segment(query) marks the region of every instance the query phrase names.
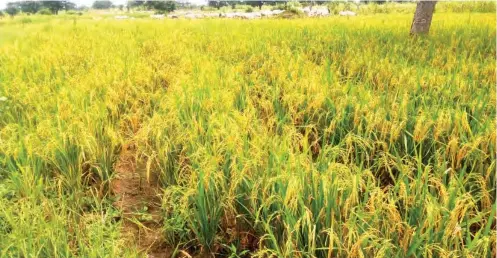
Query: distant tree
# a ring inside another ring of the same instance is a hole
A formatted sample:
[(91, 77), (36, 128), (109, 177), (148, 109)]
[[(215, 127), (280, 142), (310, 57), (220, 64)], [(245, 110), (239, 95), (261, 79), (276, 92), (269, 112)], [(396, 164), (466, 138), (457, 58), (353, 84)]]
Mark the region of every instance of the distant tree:
[[(6, 13), (13, 13), (14, 15), (21, 11), (28, 14), (33, 14), (38, 12), (42, 9), (48, 9), (53, 14), (57, 14), (61, 10), (68, 10), (75, 9), (76, 5), (69, 1), (60, 0), (42, 1), (25, 0), (21, 1), (9, 2), (6, 7), (11, 9)], [(17, 8), (17, 11), (13, 10)]]
[(218, 8), (218, 9), (225, 6), (232, 6), (230, 7), (234, 9), (237, 5), (245, 4), (243, 0), (227, 0), (223, 1), (219, 0), (208, 0), (208, 6), (216, 8)]
[(231, 2), (232, 1), (228, 1), (212, 0), (208, 0), (208, 6), (213, 7), (219, 9), (222, 7), (227, 6), (229, 6)]
[(175, 10), (176, 8), (176, 3), (173, 1), (147, 1), (145, 5), (146, 5), (148, 9), (153, 9), (162, 12), (171, 12)]
[(264, 1), (264, 4), (267, 5), (274, 6), (281, 2), (282, 1), (276, 1), (273, 0), (269, 1)]
[(20, 10), (24, 13), (30, 14), (34, 14), (38, 12), (41, 9), (42, 5), (43, 4), (38, 1), (22, 1), (18, 2)]
[(120, 11), (122, 11), (124, 6), (121, 4), (117, 6)]
[(52, 13), (53, 14), (57, 15), (59, 11), (64, 9), (66, 1), (41, 1), (42, 7), (49, 9)]
[(131, 8), (142, 6), (145, 4), (145, 1), (131, 0), (127, 2), (127, 7), (128, 9)]
[(195, 7), (196, 6), (189, 1), (191, 0), (177, 0), (175, 1), (176, 3), (176, 8), (187, 9), (191, 9)]
[(66, 11), (71, 10), (76, 10), (77, 8), (76, 4), (72, 2), (68, 1), (64, 1), (64, 8)]
[(4, 17), (5, 15), (4, 14), (0, 9), (0, 18)]
[(246, 1), (245, 3), (250, 6), (255, 7), (259, 7), (259, 9), (261, 9), (264, 3), (263, 1), (253, 1), (249, 0), (251, 1)]
[(107, 0), (102, 0), (104, 1), (95, 1), (92, 6), (92, 8), (97, 9), (110, 9), (113, 5), (111, 1)]
[(161, 9), (158, 9), (166, 12), (172, 12), (177, 9), (176, 2), (174, 1), (164, 1), (166, 2), (162, 2), (162, 4), (158, 6)]
[(11, 16), (12, 17), (19, 13), (19, 7), (18, 3), (16, 3), (9, 2), (6, 7), (5, 12)]

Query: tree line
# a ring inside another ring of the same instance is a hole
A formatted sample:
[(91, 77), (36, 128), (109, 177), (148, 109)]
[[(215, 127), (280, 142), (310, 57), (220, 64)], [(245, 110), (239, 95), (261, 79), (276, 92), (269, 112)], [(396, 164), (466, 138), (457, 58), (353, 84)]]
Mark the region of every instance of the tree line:
[[(176, 1), (171, 1), (163, 0), (161, 1), (155, 0), (153, 1), (128, 1), (126, 7), (128, 11), (132, 8), (141, 8), (149, 10), (153, 10), (161, 12), (173, 12), (176, 8)], [(121, 11), (124, 7), (124, 5), (115, 6), (112, 2), (108, 0), (102, 1), (95, 1), (91, 8), (96, 9), (109, 9), (115, 7), (119, 8)]]
[(76, 4), (72, 2), (68, 1), (16, 1), (14, 2), (8, 2), (6, 6), (5, 12), (10, 15), (13, 16), (20, 12), (31, 14), (37, 13), (42, 10), (46, 10), (52, 14), (57, 14), (61, 10), (72, 10), (76, 9)]
[(171, 12), (175, 10), (177, 6), (177, 5), (176, 1), (160, 1), (154, 0), (156, 1), (128, 1), (127, 7), (128, 9), (133, 8), (139, 7), (150, 10), (154, 10), (164, 12)]
[[(40, 13), (57, 15), (61, 11), (78, 10), (76, 4), (70, 1), (31, 1), (18, 1), (8, 2), (4, 11), (9, 15), (12, 16), (16, 15), (21, 12), (23, 13), (30, 14)], [(140, 7), (149, 10), (155, 10), (161, 12), (170, 12), (176, 9), (176, 1), (156, 1), (128, 1), (126, 8), (129, 10), (131, 8)], [(125, 6), (121, 5), (115, 6), (112, 1), (106, 0), (95, 1), (92, 6), (93, 9), (103, 9), (118, 8), (122, 10)]]

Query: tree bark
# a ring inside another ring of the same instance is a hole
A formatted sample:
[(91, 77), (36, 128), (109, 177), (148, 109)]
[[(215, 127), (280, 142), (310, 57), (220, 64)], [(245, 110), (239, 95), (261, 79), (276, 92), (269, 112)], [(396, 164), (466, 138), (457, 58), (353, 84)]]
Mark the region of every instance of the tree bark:
[(436, 3), (438, 3), (434, 0), (430, 0), (432, 1), (418, 1), (412, 24), (410, 33), (413, 34), (427, 34), (429, 31), (434, 11)]

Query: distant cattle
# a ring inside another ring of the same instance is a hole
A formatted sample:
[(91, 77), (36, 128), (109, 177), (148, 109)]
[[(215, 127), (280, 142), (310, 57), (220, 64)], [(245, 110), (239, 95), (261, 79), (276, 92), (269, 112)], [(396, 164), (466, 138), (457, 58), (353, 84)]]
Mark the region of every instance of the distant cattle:
[(356, 13), (351, 11), (340, 11), (339, 14), (341, 16), (356, 16)]
[(308, 6), (306, 7), (300, 9), (300, 10), (305, 13), (307, 14), (310, 13), (312, 8)]
[(213, 18), (220, 17), (220, 14), (218, 13), (204, 13), (203, 16), (207, 18)]
[(273, 12), (269, 10), (264, 10), (260, 12), (261, 16), (263, 16), (268, 17), (273, 16)]
[(150, 17), (153, 19), (157, 19), (161, 20), (165, 18), (165, 15), (161, 14), (159, 15), (151, 15)]
[(321, 8), (319, 9), (310, 10), (308, 13), (308, 16), (314, 17), (317, 16), (317, 17), (322, 16), (329, 16), (330, 14), (330, 13), (328, 9)]
[(259, 13), (242, 13), (237, 16), (243, 19), (254, 19), (261, 18), (261, 14)]
[[(244, 12), (235, 12), (223, 13), (205, 12), (205, 13), (186, 11), (188, 12), (179, 12), (172, 14), (167, 15), (167, 19), (168, 18), (172, 19), (176, 19), (182, 17), (188, 19), (215, 18), (221, 17), (223, 18), (258, 19), (264, 17), (270, 17), (275, 16), (281, 14), (285, 12), (284, 10), (260, 10), (262, 11), (248, 13)], [(321, 7), (323, 6), (316, 6), (315, 8), (307, 6), (309, 7), (299, 8), (306, 16), (313, 17), (321, 17), (330, 16), (330, 11), (326, 8)], [(341, 11), (338, 15), (345, 16), (356, 16), (357, 14), (351, 11)], [(153, 19), (164, 19), (166, 16), (157, 14), (149, 16)], [(116, 19), (128, 19), (128, 16), (115, 16)]]
[(203, 18), (204, 16), (203, 14), (197, 13), (188, 13), (184, 15), (184, 18), (190, 19), (194, 19)]

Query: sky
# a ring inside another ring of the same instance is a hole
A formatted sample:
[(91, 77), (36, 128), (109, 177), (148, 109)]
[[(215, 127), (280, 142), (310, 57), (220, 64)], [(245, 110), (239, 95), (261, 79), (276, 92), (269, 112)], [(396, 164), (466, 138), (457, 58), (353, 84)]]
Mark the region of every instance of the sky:
[[(84, 5), (90, 7), (93, 3), (96, 0), (69, 0), (79, 6)], [(7, 3), (10, 2), (15, 1), (17, 0), (0, 0), (0, 9), (4, 9), (5, 8)], [(187, 0), (190, 2), (196, 4), (204, 4), (208, 1), (206, 0)], [(126, 0), (110, 0), (116, 5), (124, 4), (128, 1)]]

